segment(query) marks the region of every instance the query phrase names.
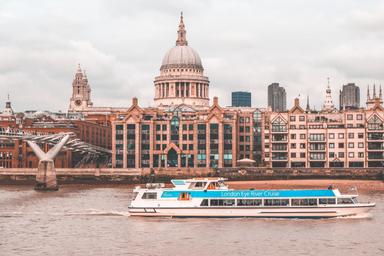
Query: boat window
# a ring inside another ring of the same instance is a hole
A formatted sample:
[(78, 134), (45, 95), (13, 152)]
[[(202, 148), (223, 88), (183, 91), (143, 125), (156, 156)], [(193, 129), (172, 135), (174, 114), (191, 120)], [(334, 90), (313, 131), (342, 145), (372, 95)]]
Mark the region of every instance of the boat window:
[(210, 202), (210, 206), (234, 206), (235, 204), (235, 199), (211, 199)]
[(205, 187), (206, 183), (207, 182), (193, 182), (195, 183), (191, 183), (190, 188), (191, 189), (203, 189)]
[(294, 206), (313, 206), (317, 205), (317, 199), (309, 198), (311, 199), (292, 199), (291, 203), (293, 207)]
[(261, 206), (262, 204), (262, 199), (238, 199), (237, 202), (237, 206)]
[(200, 205), (201, 206), (208, 206), (208, 199), (203, 199)]
[(319, 204), (335, 204), (336, 202), (335, 198), (320, 198), (319, 200)]
[(211, 182), (208, 186), (209, 187), (206, 189), (211, 190), (217, 189), (215, 188), (218, 186), (217, 182)]
[(157, 193), (153, 192), (147, 192), (143, 194), (142, 199), (157, 199)]
[(288, 206), (289, 204), (289, 199), (265, 199), (264, 201), (264, 205), (267, 206)]
[(337, 200), (337, 204), (353, 204), (353, 202), (351, 198), (338, 198)]
[(190, 193), (186, 192), (181, 192), (179, 195), (178, 201), (179, 200), (190, 200)]

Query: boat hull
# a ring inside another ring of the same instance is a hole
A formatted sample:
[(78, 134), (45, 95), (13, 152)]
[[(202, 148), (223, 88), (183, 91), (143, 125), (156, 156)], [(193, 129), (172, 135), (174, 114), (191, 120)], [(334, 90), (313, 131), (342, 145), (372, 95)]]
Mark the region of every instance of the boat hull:
[(358, 205), (345, 207), (258, 207), (253, 208), (249, 207), (245, 208), (237, 207), (197, 207), (175, 208), (161, 208), (163, 207), (152, 208), (130, 207), (129, 212), (131, 216), (160, 217), (202, 217), (200, 218), (209, 217), (218, 218), (222, 217), (227, 218), (244, 218), (248, 217), (253, 218), (329, 218), (353, 216), (358, 216), (363, 215), (370, 211), (374, 204), (366, 204), (362, 205)]

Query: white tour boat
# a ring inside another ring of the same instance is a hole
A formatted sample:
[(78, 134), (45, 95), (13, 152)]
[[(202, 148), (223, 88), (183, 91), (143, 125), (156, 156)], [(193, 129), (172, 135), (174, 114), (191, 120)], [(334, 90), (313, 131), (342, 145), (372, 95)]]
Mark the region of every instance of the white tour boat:
[(354, 216), (366, 213), (375, 206), (375, 203), (360, 203), (357, 199), (357, 193), (345, 195), (341, 194), (338, 189), (330, 188), (323, 190), (234, 190), (227, 187), (224, 182), (227, 179), (221, 178), (194, 178), (185, 180), (172, 180), (173, 188), (165, 188), (163, 184), (147, 184), (146, 188), (142, 188), (138, 187), (134, 189), (134, 197), (129, 208), (129, 212), (131, 216), (145, 216), (192, 217), (249, 217), (272, 218), (326, 218), (350, 216)]

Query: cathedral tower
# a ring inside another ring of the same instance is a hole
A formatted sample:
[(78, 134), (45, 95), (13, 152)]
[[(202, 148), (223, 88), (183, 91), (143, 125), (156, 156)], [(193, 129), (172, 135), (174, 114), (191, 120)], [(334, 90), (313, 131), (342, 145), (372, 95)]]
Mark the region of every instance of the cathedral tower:
[(83, 72), (79, 63), (72, 85), (72, 96), (70, 100), (69, 112), (74, 112), (86, 110), (87, 108), (92, 107), (93, 103), (91, 101), (91, 89), (89, 83), (88, 85), (88, 80), (84, 70), (84, 72)]

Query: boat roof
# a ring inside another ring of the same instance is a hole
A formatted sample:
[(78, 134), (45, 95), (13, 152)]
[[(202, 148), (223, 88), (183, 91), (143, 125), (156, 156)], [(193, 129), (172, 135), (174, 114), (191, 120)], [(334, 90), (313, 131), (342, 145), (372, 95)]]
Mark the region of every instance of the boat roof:
[(227, 180), (226, 178), (218, 177), (203, 177), (199, 178), (183, 179), (175, 179), (171, 180), (172, 184), (175, 186), (182, 186), (188, 184), (186, 183), (197, 182), (221, 182)]
[(164, 191), (161, 196), (163, 198), (174, 198), (179, 196), (183, 192), (189, 192), (192, 198), (297, 198), (320, 197), (333, 197), (339, 194), (338, 189), (332, 190), (325, 189), (327, 190), (205, 190), (207, 191), (201, 190), (197, 191), (193, 190), (172, 190)]

